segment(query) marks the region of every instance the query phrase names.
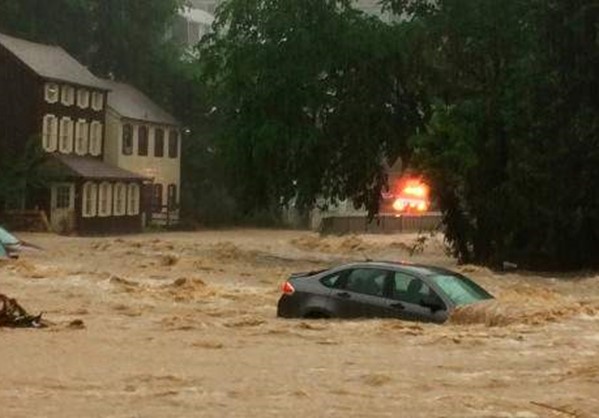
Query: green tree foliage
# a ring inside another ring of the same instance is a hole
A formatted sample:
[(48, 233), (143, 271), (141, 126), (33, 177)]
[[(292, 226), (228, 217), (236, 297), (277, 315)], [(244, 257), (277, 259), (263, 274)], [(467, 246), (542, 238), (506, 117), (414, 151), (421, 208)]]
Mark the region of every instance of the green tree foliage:
[(599, 6), (596, 1), (510, 0), (499, 2), (491, 0), (441, 0), (433, 8), (428, 1), (393, 1), (394, 10), (418, 23), (428, 43), (429, 58), (426, 69), (434, 78), (431, 100), (436, 103), (427, 130), (414, 139), (415, 160), (431, 179), (445, 216), (448, 237), (461, 261), (497, 264), (503, 260), (513, 260), (534, 268), (569, 268), (599, 264), (599, 187), (598, 155), (599, 127), (598, 85), (599, 71)]
[(299, 2), (256, 0), (231, 0), (218, 11), (214, 35), (205, 40), (200, 49), (200, 64), (203, 76), (212, 91), (215, 109), (222, 127), (217, 139), (218, 148), (228, 167), (234, 192), (247, 211), (295, 200), (301, 207), (310, 207), (319, 195), (332, 200), (351, 197), (358, 204), (364, 204), (373, 212), (377, 210), (381, 188), (387, 183), (381, 161), (395, 157), (405, 150), (408, 133), (421, 122), (419, 90), (405, 45), (378, 19), (366, 16), (352, 8), (350, 1), (328, 0), (307, 0)]
[(0, 31), (34, 41), (58, 45), (65, 49), (99, 76), (132, 82), (138, 87), (169, 103), (171, 99), (170, 81), (178, 78), (178, 67), (180, 53), (168, 40), (167, 33), (175, 15), (183, 4), (182, 0), (9, 0), (0, 0)]

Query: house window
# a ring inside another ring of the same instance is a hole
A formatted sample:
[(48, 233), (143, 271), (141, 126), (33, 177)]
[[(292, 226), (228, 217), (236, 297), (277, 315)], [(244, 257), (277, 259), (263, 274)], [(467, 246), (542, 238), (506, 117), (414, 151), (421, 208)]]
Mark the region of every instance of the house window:
[(44, 150), (49, 152), (53, 152), (57, 150), (58, 132), (58, 122), (56, 116), (52, 115), (45, 115), (43, 121), (43, 126), (42, 143)]
[(127, 189), (124, 183), (117, 183), (114, 188), (114, 207), (113, 212), (115, 216), (122, 216), (126, 214)]
[(153, 200), (152, 198), (153, 212), (157, 213), (162, 211), (163, 201), (163, 188), (162, 184), (154, 184), (153, 189)]
[(175, 130), (170, 130), (169, 135), (169, 141), (168, 145), (169, 155), (170, 158), (176, 158), (178, 157), (179, 137), (178, 132)]
[(75, 152), (79, 155), (84, 155), (88, 153), (89, 131), (89, 125), (85, 120), (79, 119), (75, 127)]
[(112, 211), (112, 186), (109, 182), (104, 182), (100, 184), (99, 191), (99, 208), (98, 212), (99, 216), (106, 217), (111, 215)]
[(56, 209), (69, 209), (71, 206), (71, 188), (68, 184), (67, 186), (58, 186), (56, 189)]
[(168, 206), (169, 210), (175, 209), (177, 206), (177, 186), (174, 184), (169, 184), (167, 190)]
[(127, 215), (138, 215), (140, 207), (140, 190), (139, 185), (135, 183), (128, 184), (128, 194)]
[(122, 128), (122, 155), (131, 155), (133, 150), (133, 128), (131, 124), (124, 124)]
[(155, 131), (155, 141), (154, 156), (157, 157), (163, 157), (164, 155), (164, 130), (158, 127)]
[(148, 154), (148, 129), (147, 127), (142, 125), (138, 129), (138, 155), (143, 156), (147, 156)]
[(74, 104), (75, 98), (75, 91), (74, 87), (67, 85), (63, 85), (61, 88), (61, 103), (66, 106), (70, 106)]
[(73, 152), (73, 121), (69, 117), (65, 117), (61, 119), (60, 126), (60, 134), (59, 149), (61, 153), (67, 154)]
[(93, 92), (92, 95), (92, 108), (97, 111), (101, 111), (103, 109), (104, 103), (104, 94), (101, 92)]
[(44, 97), (46, 102), (52, 104), (57, 102), (59, 98), (59, 89), (60, 91), (58, 84), (54, 83), (47, 83), (45, 84), (44, 93)]
[(90, 149), (90, 153), (94, 156), (99, 156), (102, 152), (103, 125), (97, 121), (92, 121), (90, 128), (90, 143), (89, 145)]
[(83, 191), (83, 217), (92, 217), (96, 216), (97, 210), (97, 184), (89, 182), (84, 184)]
[(90, 96), (90, 92), (88, 90), (84, 89), (79, 89), (77, 92), (77, 106), (83, 109), (85, 109), (89, 107)]

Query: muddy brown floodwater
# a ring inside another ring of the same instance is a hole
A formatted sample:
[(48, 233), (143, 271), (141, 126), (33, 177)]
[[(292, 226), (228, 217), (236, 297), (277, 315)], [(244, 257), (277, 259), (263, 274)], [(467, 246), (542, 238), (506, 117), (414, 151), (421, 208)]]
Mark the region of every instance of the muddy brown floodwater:
[[(430, 240), (423, 253), (410, 258), (409, 249), (416, 237), (407, 235), (331, 237), (326, 239), (307, 232), (259, 230), (233, 230), (213, 232), (150, 234), (112, 238), (72, 238), (43, 234), (27, 234), (22, 237), (43, 247), (46, 251), (26, 254), (18, 261), (0, 261), (0, 292), (14, 297), (33, 313), (41, 310), (54, 325), (44, 330), (0, 329), (0, 417), (8, 417), (409, 417), (598, 417), (599, 413), (599, 275), (589, 274), (570, 275), (498, 274), (471, 266), (456, 267), (445, 255), (440, 240)], [(331, 321), (280, 320), (275, 317), (279, 283), (290, 273), (365, 258), (420, 261), (457, 268), (475, 279), (497, 296), (495, 301), (462, 309), (444, 326), (388, 320)]]

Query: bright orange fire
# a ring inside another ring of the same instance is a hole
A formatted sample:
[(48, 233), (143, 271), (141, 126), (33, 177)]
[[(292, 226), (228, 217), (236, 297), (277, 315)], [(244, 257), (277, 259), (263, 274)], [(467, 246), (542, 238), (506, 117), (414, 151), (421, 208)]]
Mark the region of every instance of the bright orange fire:
[(430, 206), (430, 197), (429, 199), (430, 187), (418, 178), (403, 178), (398, 184), (399, 186), (397, 190), (396, 188), (395, 199), (392, 206), (395, 211), (402, 212), (424, 212), (428, 210)]

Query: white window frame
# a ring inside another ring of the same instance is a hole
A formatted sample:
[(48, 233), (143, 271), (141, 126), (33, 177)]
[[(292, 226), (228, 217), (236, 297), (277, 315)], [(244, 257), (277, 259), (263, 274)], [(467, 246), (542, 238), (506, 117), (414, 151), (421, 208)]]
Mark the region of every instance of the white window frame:
[(89, 107), (90, 101), (90, 94), (89, 90), (81, 88), (77, 90), (77, 106), (82, 109), (85, 109)]
[(49, 82), (45, 84), (44, 89), (44, 97), (46, 102), (52, 104), (57, 103), (59, 99), (60, 95), (60, 87), (57, 83)]
[(75, 100), (75, 89), (73, 86), (67, 85), (62, 85), (61, 88), (61, 103), (66, 106), (71, 106), (74, 104)]
[(101, 92), (96, 91), (92, 93), (92, 109), (98, 111), (99, 111), (103, 110), (104, 104), (104, 94)]
[[(52, 114), (48, 114), (43, 117), (42, 138), (42, 146), (45, 151), (50, 152), (54, 152), (57, 150), (58, 142), (58, 136), (59, 122), (56, 116)], [(48, 132), (48, 121), (53, 121), (51, 128), (51, 132)]]
[[(86, 182), (83, 187), (82, 200), (82, 216), (85, 218), (95, 217), (97, 214), (97, 206), (98, 188), (96, 183), (90, 182)], [(88, 208), (88, 199), (90, 204)]]
[[(107, 217), (112, 215), (112, 197), (113, 193), (112, 184), (108, 182), (103, 182), (99, 184), (98, 197), (98, 216), (103, 217)], [(103, 206), (105, 202), (105, 207)]]
[(130, 183), (127, 188), (127, 215), (134, 216), (139, 214), (140, 208), (140, 186), (136, 183)]
[(64, 117), (60, 120), (59, 147), (59, 151), (62, 153), (69, 154), (73, 152), (73, 142), (74, 128), (72, 119), (69, 117)]
[(98, 156), (102, 154), (103, 140), (103, 124), (97, 121), (92, 121), (90, 125), (89, 151), (92, 156)]
[[(127, 185), (120, 182), (115, 184), (113, 188), (114, 195), (113, 204), (114, 202), (113, 212), (114, 216), (122, 216), (126, 215), (127, 211)], [(121, 203), (121, 205), (118, 204)]]
[(79, 119), (75, 125), (75, 143), (74, 145), (75, 153), (79, 155), (84, 155), (88, 153), (89, 149), (89, 125), (85, 119)]

